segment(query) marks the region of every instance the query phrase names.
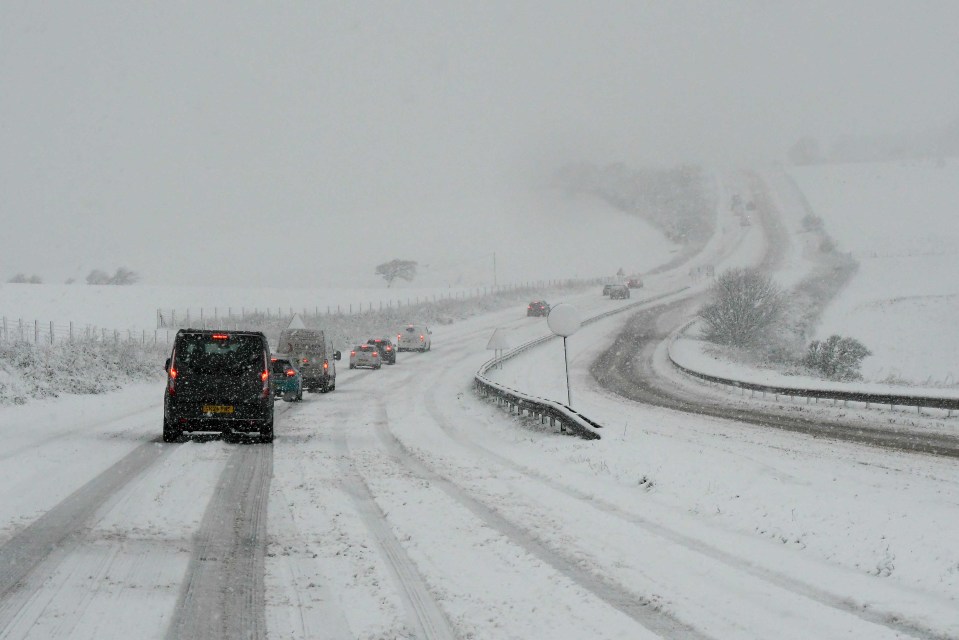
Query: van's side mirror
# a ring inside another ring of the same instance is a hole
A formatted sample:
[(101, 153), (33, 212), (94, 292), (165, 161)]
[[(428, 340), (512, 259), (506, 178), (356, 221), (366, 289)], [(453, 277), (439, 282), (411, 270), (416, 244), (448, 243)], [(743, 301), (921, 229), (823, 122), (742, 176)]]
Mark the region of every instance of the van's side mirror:
[(169, 372), (171, 364), (171, 358), (167, 358), (165, 362), (165, 368), (164, 366), (165, 371)]
[(341, 352), (339, 351), (334, 351), (334, 360), (341, 360)]

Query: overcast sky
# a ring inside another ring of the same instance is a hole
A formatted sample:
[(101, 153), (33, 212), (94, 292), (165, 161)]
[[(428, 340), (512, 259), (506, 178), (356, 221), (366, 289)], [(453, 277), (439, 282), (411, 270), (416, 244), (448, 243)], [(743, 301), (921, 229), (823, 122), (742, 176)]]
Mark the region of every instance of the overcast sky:
[[(827, 142), (838, 134), (919, 131), (959, 118), (959, 2), (815, 2), (393, 2), (40, 2), (1, 0), (0, 10), (0, 273), (2, 280), (21, 270), (55, 281), (125, 264), (154, 282), (265, 285), (288, 278), (295, 287), (328, 284), (323, 278), (371, 277), (374, 264), (397, 257), (430, 262), (496, 249), (495, 237), (476, 233), (478, 218), (496, 225), (524, 212), (513, 194), (534, 186), (557, 165), (576, 160), (665, 165), (681, 162), (736, 165), (779, 159), (791, 143), (807, 133)], [(442, 229), (448, 242), (416, 242), (418, 228)]]

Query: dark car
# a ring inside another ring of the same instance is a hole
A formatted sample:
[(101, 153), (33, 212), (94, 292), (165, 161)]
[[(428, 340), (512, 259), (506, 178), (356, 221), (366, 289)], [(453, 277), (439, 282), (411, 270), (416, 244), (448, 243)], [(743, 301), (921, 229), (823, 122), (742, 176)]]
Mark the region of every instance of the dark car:
[(286, 401), (300, 401), (303, 397), (303, 378), (293, 359), (287, 357), (275, 356), (271, 359), (272, 365), (272, 386), (275, 395), (281, 397)]
[(185, 431), (258, 432), (263, 441), (273, 442), (274, 410), (270, 347), (263, 332), (182, 329), (175, 336), (172, 354), (166, 363), (167, 381), (164, 397), (163, 438), (165, 442), (175, 441)]
[(630, 298), (630, 293), (629, 288), (625, 285), (613, 285), (610, 290), (610, 299), (626, 299)]
[(527, 309), (527, 316), (547, 316), (550, 310), (550, 306), (547, 302), (539, 300), (530, 302)]
[(373, 345), (379, 350), (381, 362), (386, 364), (393, 365), (396, 363), (396, 349), (390, 338), (371, 338), (368, 342), (369, 345)]
[(609, 296), (611, 288), (616, 285), (609, 283), (611, 284), (606, 284), (603, 286), (602, 295), (605, 296)]

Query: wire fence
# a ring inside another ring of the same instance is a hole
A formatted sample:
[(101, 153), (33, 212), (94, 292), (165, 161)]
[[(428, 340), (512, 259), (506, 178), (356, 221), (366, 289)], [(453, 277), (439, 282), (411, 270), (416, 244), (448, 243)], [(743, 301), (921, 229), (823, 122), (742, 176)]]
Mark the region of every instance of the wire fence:
[(396, 310), (415, 307), (421, 304), (473, 299), (515, 292), (571, 286), (599, 282), (599, 278), (580, 279), (543, 280), (514, 283), (492, 287), (475, 287), (431, 294), (401, 297), (371, 301), (342, 302), (335, 304), (298, 307), (225, 307), (173, 309), (156, 309), (156, 326), (158, 330), (169, 328), (238, 328), (254, 325), (270, 324), (277, 321), (290, 320), (295, 315), (299, 315), (307, 324), (316, 323), (319, 319), (335, 316), (354, 316), (379, 311)]
[(176, 332), (174, 329), (139, 330), (126, 330), (110, 329), (89, 324), (81, 324), (72, 322), (60, 323), (53, 321), (41, 321), (37, 319), (11, 318), (4, 316), (0, 325), (0, 343), (22, 342), (36, 344), (52, 344), (81, 342), (90, 343), (108, 343), (117, 344), (125, 342), (147, 345), (170, 344)]

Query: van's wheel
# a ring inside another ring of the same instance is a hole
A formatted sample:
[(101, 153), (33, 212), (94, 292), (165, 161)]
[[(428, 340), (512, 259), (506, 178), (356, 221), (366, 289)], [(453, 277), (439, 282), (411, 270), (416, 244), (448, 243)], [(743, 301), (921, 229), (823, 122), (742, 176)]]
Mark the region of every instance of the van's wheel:
[(272, 417), (265, 426), (261, 428), (260, 433), (260, 438), (262, 442), (267, 443), (272, 443), (274, 439), (273, 421)]
[(293, 393), (291, 392), (284, 392), (282, 396), (283, 401), (286, 402), (291, 402), (295, 400), (296, 399)]
[(303, 397), (303, 389), (301, 388), (296, 398), (297, 401), (302, 401)]
[(336, 388), (335, 379), (331, 385), (330, 384), (329, 391), (334, 391)]
[(167, 443), (175, 442), (182, 436), (182, 430), (175, 427), (165, 418), (163, 426), (163, 441)]

